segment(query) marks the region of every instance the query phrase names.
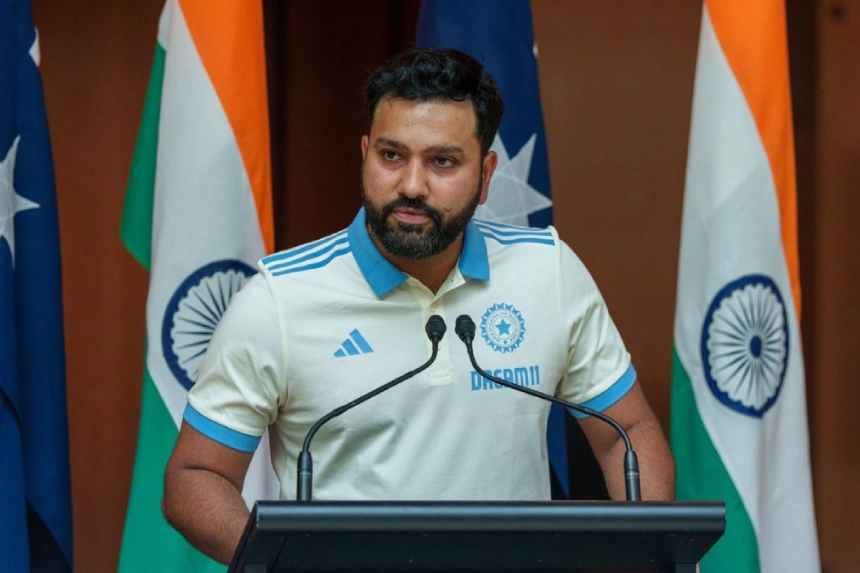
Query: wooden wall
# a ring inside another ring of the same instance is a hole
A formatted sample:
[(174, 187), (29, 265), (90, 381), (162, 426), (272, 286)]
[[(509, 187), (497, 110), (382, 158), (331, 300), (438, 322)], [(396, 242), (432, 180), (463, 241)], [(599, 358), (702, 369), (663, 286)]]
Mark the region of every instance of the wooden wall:
[[(646, 391), (662, 421), (667, 424), (670, 362), (680, 218), (695, 59), (701, 5), (691, 0), (538, 0), (533, 5), (557, 226), (592, 270), (633, 355)], [(42, 67), (56, 164), (63, 258), (76, 563), (79, 572), (115, 571), (135, 447), (142, 368), (146, 274), (123, 249), (117, 236), (124, 189), (155, 43), (155, 32), (162, 1), (96, 0), (74, 3), (32, 0), (42, 42)], [(860, 134), (860, 64), (860, 0), (825, 3), (791, 0), (789, 7), (797, 138), (805, 348), (808, 378), (814, 480), (823, 562), (829, 573), (849, 573), (860, 559), (856, 540), (860, 534), (860, 451), (854, 406), (860, 390), (854, 379), (858, 359), (852, 343), (860, 338), (860, 306), (853, 294), (860, 244), (851, 227), (860, 209)], [(370, 0), (360, 3), (336, 0), (323, 3), (268, 1), (270, 48), (285, 56), (274, 60), (281, 83), (274, 85), (276, 186), (286, 191), (276, 199), (279, 247), (290, 246), (345, 226), (358, 206), (359, 139), (363, 124), (360, 88), (367, 71), (411, 39), (418, 1)]]
[(127, 177), (155, 45), (155, 33), (160, 7), (156, 1), (140, 2), (133, 0), (89, 1), (85, 11), (79, 3), (36, 1), (32, 3), (41, 43), (43, 80), (55, 163), (61, 238), (74, 532), (75, 570), (85, 572), (115, 572), (136, 444), (143, 366), (144, 309), (148, 275), (126, 252), (119, 241), (119, 222)]
[(804, 262), (809, 270), (806, 283), (813, 287), (804, 302), (804, 312), (809, 319), (804, 338), (815, 345), (806, 353), (810, 404), (812, 460), (821, 550), (825, 564), (833, 572), (857, 570), (860, 557), (860, 433), (856, 406), (860, 401), (860, 385), (857, 373), (860, 369), (860, 353), (856, 350), (860, 336), (860, 302), (857, 285), (860, 280), (860, 238), (855, 227), (860, 211), (860, 118), (857, 108), (860, 93), (860, 1), (817, 2), (816, 13), (818, 38), (816, 58), (818, 88), (815, 103), (816, 125), (814, 155), (814, 195), (807, 225), (813, 240)]

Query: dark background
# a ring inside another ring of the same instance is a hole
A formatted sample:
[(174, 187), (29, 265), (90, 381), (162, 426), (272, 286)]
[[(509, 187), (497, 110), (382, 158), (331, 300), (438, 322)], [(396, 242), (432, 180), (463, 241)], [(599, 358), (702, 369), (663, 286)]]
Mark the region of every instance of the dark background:
[[(674, 302), (686, 153), (701, 5), (695, 0), (533, 0), (533, 12), (557, 227), (593, 273), (633, 356), (646, 393), (667, 431)], [(76, 571), (105, 572), (116, 569), (138, 427), (143, 359), (145, 301), (148, 276), (122, 247), (117, 233), (129, 166), (154, 50), (161, 0), (82, 0), (77, 3), (33, 0), (34, 17), (40, 30), (43, 76), (55, 157), (63, 259)], [(860, 113), (860, 0), (788, 0), (789, 35), (796, 136), (804, 349), (806, 363), (813, 475), (822, 560), (828, 573), (852, 573), (860, 559), (860, 445), (856, 411), (860, 307), (854, 294), (860, 243), (854, 228), (860, 209)], [(381, 0), (309, 2), (272, 0), (266, 2), (272, 105), (277, 245), (285, 248), (346, 227), (358, 206), (359, 139), (364, 126), (360, 88), (368, 71), (413, 40), (418, 1)]]

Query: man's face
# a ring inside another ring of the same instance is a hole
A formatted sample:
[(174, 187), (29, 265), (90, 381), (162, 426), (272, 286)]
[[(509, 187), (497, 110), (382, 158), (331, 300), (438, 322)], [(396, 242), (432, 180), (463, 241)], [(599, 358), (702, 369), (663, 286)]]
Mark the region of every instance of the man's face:
[(384, 249), (395, 256), (413, 260), (425, 259), (444, 252), (459, 237), (478, 205), (485, 202), (490, 178), (498, 160), (492, 151), (482, 160), (479, 140), (476, 136), (476, 117), (471, 101), (432, 102), (385, 98), (378, 103), (369, 135), (362, 137), (362, 195), (371, 232)]

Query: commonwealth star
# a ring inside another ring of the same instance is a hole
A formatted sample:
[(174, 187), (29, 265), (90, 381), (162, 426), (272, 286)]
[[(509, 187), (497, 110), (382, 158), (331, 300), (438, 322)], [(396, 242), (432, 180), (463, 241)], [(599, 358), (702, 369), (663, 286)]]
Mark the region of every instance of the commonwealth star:
[(509, 155), (501, 137), (497, 134), (490, 149), (496, 152), (499, 158), (497, 167), (491, 180), (487, 202), (476, 209), (475, 218), (529, 227), (528, 215), (552, 206), (552, 201), (530, 185), (528, 181), (537, 133), (533, 135), (512, 159)]
[(14, 170), (20, 138), (20, 134), (14, 140), (4, 159), (0, 163), (0, 241), (5, 239), (9, 246), (13, 268), (15, 260), (15, 248), (14, 217), (19, 212), (40, 207), (40, 205), (17, 194), (14, 188)]

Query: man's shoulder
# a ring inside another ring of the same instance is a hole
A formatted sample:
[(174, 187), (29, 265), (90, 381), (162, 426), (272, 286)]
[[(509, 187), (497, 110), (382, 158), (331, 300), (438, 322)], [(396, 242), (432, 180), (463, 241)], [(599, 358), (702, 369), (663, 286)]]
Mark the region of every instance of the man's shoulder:
[(259, 260), (258, 267), (263, 274), (272, 277), (284, 277), (297, 274), (329, 267), (332, 262), (351, 252), (347, 228), (325, 237), (271, 254)]
[(507, 250), (535, 247), (558, 247), (560, 242), (557, 233), (553, 227), (541, 228), (528, 227), (505, 223), (474, 219), (473, 222), (476, 228), (484, 237), (487, 241), (487, 245)]
[(519, 269), (523, 268), (546, 269), (547, 265), (554, 266), (558, 258), (559, 249), (564, 245), (553, 227), (541, 228), (527, 227), (505, 223), (485, 221), (476, 219), (473, 226), (484, 238), (490, 265), (494, 269), (515, 267)]
[[(568, 243), (561, 239), (555, 227), (537, 228), (485, 221), (474, 219), (475, 226), (485, 239), (491, 267), (497, 270), (504, 269), (521, 275), (525, 273), (524, 279), (530, 276), (538, 276), (542, 273), (557, 273), (567, 281), (591, 280), (590, 275), (584, 264)], [(529, 275), (529, 273), (538, 273), (538, 275)]]

